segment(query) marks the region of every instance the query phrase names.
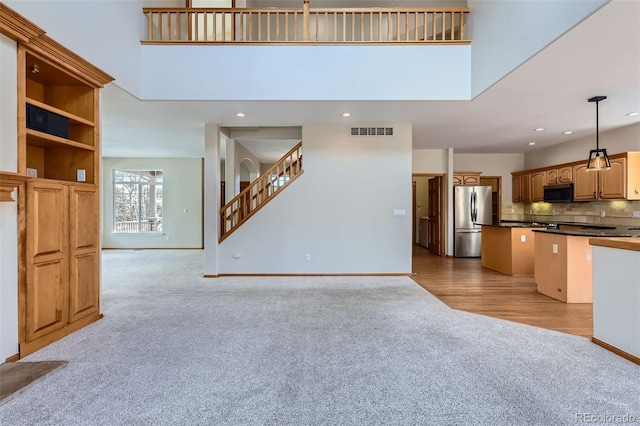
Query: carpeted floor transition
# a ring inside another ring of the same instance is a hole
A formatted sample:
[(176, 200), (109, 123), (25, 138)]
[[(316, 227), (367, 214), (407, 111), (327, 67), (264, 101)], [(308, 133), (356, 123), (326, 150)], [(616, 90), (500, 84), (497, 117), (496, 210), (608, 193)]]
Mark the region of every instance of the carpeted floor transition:
[(640, 367), (590, 343), (588, 339), (449, 309), (407, 277), (255, 277), (203, 279), (201, 251), (155, 251), (108, 251), (103, 254), (103, 310), (105, 318), (37, 352), (23, 361), (69, 360), (69, 365), (0, 403), (0, 423), (10, 425), (298, 425), (557, 425), (581, 423), (585, 415), (609, 416), (602, 419), (640, 418)]

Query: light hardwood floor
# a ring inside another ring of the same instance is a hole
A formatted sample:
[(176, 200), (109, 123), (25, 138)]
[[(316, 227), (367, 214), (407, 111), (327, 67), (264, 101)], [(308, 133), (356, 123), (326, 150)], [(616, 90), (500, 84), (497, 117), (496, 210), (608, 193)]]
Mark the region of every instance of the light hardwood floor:
[(413, 279), (435, 296), (452, 308), (554, 330), (580, 336), (593, 337), (593, 304), (566, 304), (537, 292), (533, 277), (513, 277), (482, 267), (479, 258), (447, 258), (431, 255), (425, 248), (414, 244), (413, 257)]

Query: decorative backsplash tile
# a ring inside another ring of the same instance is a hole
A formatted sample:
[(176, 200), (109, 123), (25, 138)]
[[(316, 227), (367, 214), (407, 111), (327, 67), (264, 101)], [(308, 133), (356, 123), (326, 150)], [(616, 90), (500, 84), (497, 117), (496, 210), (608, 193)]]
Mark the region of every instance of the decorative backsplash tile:
[(540, 202), (525, 204), (515, 203), (517, 204), (503, 203), (501, 216), (503, 220), (520, 220), (544, 222), (549, 221), (572, 222), (608, 225), (627, 225), (640, 226), (640, 218), (633, 218), (633, 212), (640, 212), (640, 201), (619, 201), (602, 201), (567, 203), (546, 203)]

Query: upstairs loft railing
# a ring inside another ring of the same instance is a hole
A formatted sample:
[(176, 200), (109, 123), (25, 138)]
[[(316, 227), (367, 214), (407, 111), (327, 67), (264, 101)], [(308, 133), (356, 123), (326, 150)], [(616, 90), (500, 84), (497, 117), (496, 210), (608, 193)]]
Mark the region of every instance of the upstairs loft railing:
[(278, 161), (220, 209), (221, 228), (219, 243), (229, 236), (278, 193), (303, 173), (302, 164), (302, 142), (300, 142)]
[(145, 44), (296, 44), (470, 44), (466, 38), (465, 27), (469, 7), (443, 8), (313, 8), (303, 7), (302, 9), (266, 8), (143, 8), (148, 24), (148, 39), (141, 42)]

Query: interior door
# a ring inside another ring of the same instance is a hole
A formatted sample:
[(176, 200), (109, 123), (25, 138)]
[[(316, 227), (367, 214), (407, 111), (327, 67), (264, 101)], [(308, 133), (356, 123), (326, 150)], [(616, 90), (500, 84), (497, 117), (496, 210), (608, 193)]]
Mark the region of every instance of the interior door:
[(440, 256), (443, 256), (443, 234), (442, 229), (443, 219), (444, 201), (442, 189), (443, 179), (441, 175), (428, 180), (428, 195), (429, 199), (428, 214), (429, 218), (428, 243), (428, 251), (433, 254)]

